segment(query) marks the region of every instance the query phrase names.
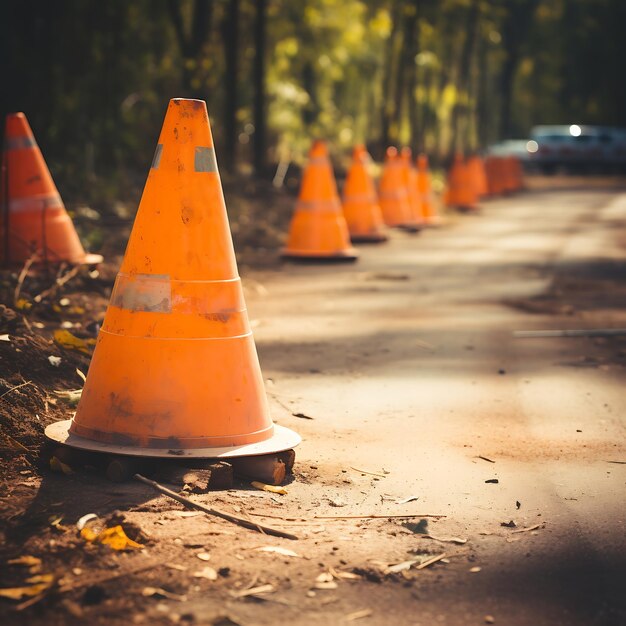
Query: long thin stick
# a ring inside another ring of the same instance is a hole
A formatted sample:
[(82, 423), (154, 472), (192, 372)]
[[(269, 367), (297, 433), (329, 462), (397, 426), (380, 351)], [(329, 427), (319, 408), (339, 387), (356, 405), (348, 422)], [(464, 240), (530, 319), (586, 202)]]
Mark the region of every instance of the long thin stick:
[(0, 399), (4, 398), (6, 395), (22, 387), (26, 386), (30, 384), (33, 384), (32, 381), (27, 381), (23, 383), (15, 386), (5, 392), (1, 395), (0, 394)]
[(49, 296), (54, 294), (57, 290), (68, 282), (78, 274), (81, 270), (81, 266), (76, 266), (59, 278), (56, 279), (54, 284), (49, 288), (45, 290), (36, 296), (35, 295), (34, 301), (39, 303), (45, 298)]
[(540, 338), (563, 337), (593, 337), (616, 336), (626, 335), (626, 329), (618, 329), (579, 329), (539, 330), (535, 331), (531, 330), (522, 330), (513, 332), (514, 338)]
[(397, 514), (383, 515), (374, 514), (370, 515), (337, 516), (314, 516), (314, 519), (344, 520), (351, 519), (368, 519), (409, 518), (419, 517), (422, 518), (433, 518), (437, 519), (446, 517), (446, 515), (424, 514), (415, 514), (411, 515), (403, 514)]
[(26, 260), (22, 269), (18, 277), (16, 285), (14, 292), (14, 304), (17, 305), (22, 286), (25, 280), (29, 270), (35, 260), (36, 256), (34, 254)]
[(254, 523), (254, 522), (214, 509), (205, 506), (180, 495), (158, 483), (147, 478), (139, 474), (135, 474), (134, 478), (152, 487), (161, 493), (179, 502), (189, 508), (200, 510), (210, 515), (216, 516), (249, 529), (254, 530), (261, 533), (293, 540), (298, 540), (297, 536), (280, 530)]

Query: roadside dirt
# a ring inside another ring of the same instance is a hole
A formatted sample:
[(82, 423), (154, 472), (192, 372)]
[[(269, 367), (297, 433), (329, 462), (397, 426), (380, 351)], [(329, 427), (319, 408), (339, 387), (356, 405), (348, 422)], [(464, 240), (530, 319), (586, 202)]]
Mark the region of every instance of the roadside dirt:
[[(93, 472), (55, 473), (37, 463), (44, 425), (71, 415), (72, 405), (59, 392), (80, 388), (90, 356), (54, 344), (53, 332), (63, 326), (82, 339), (95, 337), (115, 275), (115, 255), (95, 276), (84, 272), (28, 311), (15, 307), (16, 276), (5, 275), (1, 291), (0, 362), (0, 438), (2, 465), (0, 508), (0, 588), (19, 586), (33, 571), (6, 561), (27, 555), (41, 559), (40, 573), (55, 575), (55, 586), (31, 607), (0, 598), (0, 619), (7, 624), (131, 623), (236, 625), (305, 624), (471, 624), (617, 626), (626, 623), (623, 589), (626, 582), (624, 499), (626, 339), (513, 340), (516, 329), (626, 327), (626, 194), (604, 187), (573, 191), (540, 189), (485, 203), (482, 216), (450, 217), (447, 227), (414, 235), (394, 234), (388, 246), (364, 247), (354, 267), (277, 265), (275, 253), (280, 244), (280, 226), (268, 237), (266, 249), (244, 252), (239, 265), (275, 421), (300, 431), (304, 439), (284, 495), (261, 492), (240, 481), (233, 490), (192, 496), (196, 501), (293, 532), (300, 540), (275, 539), (193, 512), (137, 483), (113, 484)], [(120, 552), (81, 539), (74, 524), (88, 512), (142, 532), (142, 549)], [(29, 302), (53, 283), (54, 277), (26, 278), (19, 295)], [(121, 247), (118, 226), (109, 250)]]

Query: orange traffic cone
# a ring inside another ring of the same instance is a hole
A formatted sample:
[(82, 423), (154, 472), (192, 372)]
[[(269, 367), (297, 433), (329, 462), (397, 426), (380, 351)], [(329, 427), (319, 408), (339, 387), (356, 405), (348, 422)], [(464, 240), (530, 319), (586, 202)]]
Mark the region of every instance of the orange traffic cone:
[(446, 196), (446, 203), (450, 206), (455, 207), (462, 211), (478, 211), (476, 190), (472, 182), (470, 173), (465, 163), (461, 154), (456, 154), (452, 165), (448, 174), (448, 186)]
[(475, 188), (475, 191), (478, 198), (488, 195), (488, 184), (483, 159), (478, 155), (472, 155), (467, 160), (466, 165), (470, 179)]
[(309, 162), (304, 173), (294, 215), (291, 221), (287, 244), (280, 255), (284, 258), (295, 260), (312, 260), (355, 261), (359, 255), (351, 245), (348, 230), (339, 199), (334, 175), (325, 143), (319, 140), (314, 142), (309, 154)]
[(198, 100), (175, 99), (170, 102), (128, 245), (97, 343), (79, 405), (73, 419), (55, 423), (46, 429), (47, 438), (77, 448), (137, 456), (171, 457), (234, 457), (278, 452), (297, 445), (301, 438), (293, 431), (272, 423), (237, 269), (205, 102)]
[(486, 169), (489, 195), (500, 195), (506, 192), (506, 176), (504, 158), (499, 156), (491, 156), (487, 158), (485, 165)]
[(488, 196), (494, 196), (500, 194), (499, 189), (497, 177), (497, 157), (493, 156), (488, 156), (485, 160), (485, 170), (487, 182), (487, 192)]
[(432, 181), (427, 154), (419, 154), (416, 161), (417, 181), (417, 188), (420, 214), (426, 226), (431, 226), (439, 224), (441, 220), (436, 214), (434, 204), (432, 190)]
[(522, 163), (520, 158), (516, 157), (512, 157), (513, 161), (513, 166), (515, 185), (515, 190), (518, 191), (524, 189), (524, 173)]
[(343, 210), (351, 240), (356, 243), (374, 243), (387, 241), (388, 237), (384, 232), (384, 224), (373, 181), (367, 169), (369, 163), (371, 159), (364, 146), (359, 145), (354, 148), (352, 164), (348, 172), (343, 192)]
[(389, 147), (386, 152), (386, 157), (379, 185), (379, 197), (384, 221), (388, 226), (402, 228), (412, 231), (418, 231), (420, 225), (413, 219), (405, 178), (405, 166), (395, 147)]
[(403, 173), (406, 189), (407, 187), (407, 195), (411, 211), (411, 216), (416, 228), (423, 226), (423, 220), (420, 209), (419, 196), (417, 185), (417, 173), (412, 164), (412, 152), (410, 148), (405, 146), (401, 150), (400, 154), (403, 166)]
[(519, 160), (516, 156), (510, 155), (505, 158), (506, 168), (506, 190), (509, 192), (515, 192), (522, 188), (522, 178), (521, 165)]
[(24, 114), (16, 113), (7, 116), (6, 121), (2, 163), (1, 197), (4, 215), (0, 227), (0, 254), (4, 265), (22, 264), (33, 256), (36, 262), (57, 263), (66, 262), (74, 264), (96, 264), (102, 262), (102, 256), (85, 253), (72, 222), (65, 208)]

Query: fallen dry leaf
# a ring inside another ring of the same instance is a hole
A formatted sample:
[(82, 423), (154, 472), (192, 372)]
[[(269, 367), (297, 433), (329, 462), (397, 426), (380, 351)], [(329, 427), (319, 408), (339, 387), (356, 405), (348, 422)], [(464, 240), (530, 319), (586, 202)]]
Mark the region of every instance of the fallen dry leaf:
[(314, 584), (314, 588), (320, 590), (333, 590), (338, 588), (338, 584), (334, 581), (330, 580), (332, 581), (324, 582), (317, 582)]
[(68, 349), (80, 352), (87, 355), (91, 355), (91, 349), (96, 343), (96, 339), (82, 339), (74, 335), (67, 330), (62, 329), (54, 331), (53, 336), (55, 342), (62, 347)]
[(231, 596), (237, 598), (241, 598), (249, 596), (257, 595), (274, 592), (275, 590), (274, 586), (270, 584), (263, 585), (239, 591), (231, 591)]
[(316, 582), (328, 582), (332, 581), (334, 577), (332, 573), (328, 572), (323, 572), (316, 577)]
[(349, 614), (345, 616), (346, 621), (353, 621), (371, 616), (373, 614), (373, 610), (369, 609), (365, 609), (356, 611)]
[(414, 565), (421, 561), (418, 559), (412, 559), (414, 560), (409, 560), (398, 563), (397, 564), (388, 566), (385, 570), (385, 574), (397, 573), (408, 570)]
[(121, 551), (136, 549), (142, 549), (144, 546), (132, 540), (126, 535), (122, 526), (118, 525), (113, 527), (104, 529), (98, 532), (96, 532), (87, 527), (83, 528), (80, 532), (81, 537), (89, 542), (107, 545), (114, 550)]
[(147, 597), (159, 597), (163, 598), (177, 601), (184, 602), (188, 599), (185, 595), (181, 595), (169, 592), (161, 588), (151, 587), (144, 587), (142, 591), (142, 596)]
[(260, 490), (261, 490), (282, 495), (287, 495), (287, 491), (284, 487), (278, 486), (270, 485), (257, 481), (252, 481), (251, 485)]
[(70, 475), (74, 473), (71, 467), (59, 460), (56, 456), (51, 456), (49, 463), (51, 470), (68, 475)]
[(336, 570), (332, 567), (329, 567), (328, 571), (333, 577), (337, 579), (352, 580), (360, 580), (361, 576), (358, 575), (351, 572), (348, 572)]
[(432, 539), (441, 542), (452, 543), (460, 545), (467, 543), (467, 539), (456, 537), (440, 537), (429, 534), (425, 534), (424, 537)]
[(33, 570), (40, 568), (42, 561), (37, 557), (32, 556), (28, 555), (26, 555), (7, 561), (7, 564), (14, 565), (23, 565), (29, 567), (32, 573), (37, 573)]
[(217, 580), (218, 576), (216, 570), (211, 567), (207, 566), (200, 570), (193, 573), (193, 577), (198, 578), (202, 578), (213, 581)]
[(409, 496), (405, 498), (395, 500), (395, 504), (405, 504), (419, 499), (419, 497), (414, 495), (415, 496)]
[(345, 500), (338, 498), (334, 499), (328, 499), (330, 506), (337, 507), (342, 507), (347, 506), (348, 503)]
[(8, 588), (4, 588), (0, 589), (0, 597), (2, 597), (13, 600), (20, 600), (25, 597), (35, 597), (47, 591), (54, 583), (54, 574), (39, 574), (26, 579), (25, 583), (31, 583), (27, 586)]
[(165, 566), (167, 568), (179, 571), (186, 571), (187, 567), (182, 565), (171, 563), (166, 563)]
[(542, 524), (537, 524), (530, 527), (520, 529), (513, 531), (512, 530), (512, 534), (517, 533), (521, 533), (533, 531), (538, 529), (542, 527)]
[(199, 552), (201, 553), (197, 553), (196, 556), (197, 558), (203, 561), (209, 561), (211, 557), (211, 556), (209, 553), (205, 552)]
[(255, 548), (255, 552), (256, 551), (271, 553), (275, 553), (284, 556), (302, 558), (299, 554), (289, 549), (277, 546), (265, 546), (263, 547)]

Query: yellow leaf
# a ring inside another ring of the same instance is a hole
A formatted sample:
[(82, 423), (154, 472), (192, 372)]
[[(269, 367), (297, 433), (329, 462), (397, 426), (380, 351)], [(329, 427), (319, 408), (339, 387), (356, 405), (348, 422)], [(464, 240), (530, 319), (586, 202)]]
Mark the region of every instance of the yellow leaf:
[(80, 530), (80, 534), (82, 538), (89, 542), (92, 542), (96, 540), (98, 536), (98, 533), (87, 527), (85, 527)]
[(69, 475), (73, 474), (72, 468), (68, 465), (59, 460), (55, 455), (49, 460), (50, 467), (53, 471), (65, 474), (65, 475)]
[(65, 474), (66, 475), (70, 475), (74, 473), (71, 467), (65, 463), (61, 461), (54, 455), (49, 461), (50, 467), (53, 471)]
[(23, 298), (19, 298), (15, 303), (15, 307), (19, 310), (27, 311), (28, 310), (32, 307), (32, 303), (27, 300)]
[(118, 525), (113, 527), (104, 529), (97, 533), (87, 527), (83, 528), (80, 532), (81, 535), (86, 541), (104, 544), (117, 551), (121, 551), (133, 549), (142, 549), (144, 546), (132, 540), (126, 535), (122, 526)]
[(67, 330), (63, 329), (54, 330), (54, 340), (57, 344), (66, 349), (75, 350), (87, 355), (91, 354), (90, 347), (95, 345), (96, 341), (95, 339), (87, 339), (87, 340), (77, 337)]
[(258, 481), (254, 481), (250, 484), (258, 489), (277, 494), (284, 495), (288, 493), (284, 487), (278, 486), (269, 485)]
[(50, 525), (60, 532), (66, 532), (70, 529), (69, 528), (61, 523), (64, 517), (60, 516), (54, 516), (49, 519)]
[(26, 555), (10, 560), (6, 563), (13, 565), (24, 565), (30, 567), (36, 567), (40, 566), (42, 561), (38, 558), (33, 556)]
[(51, 587), (54, 582), (54, 575), (50, 574), (44, 574), (31, 577), (26, 582), (34, 583), (28, 586), (12, 588), (6, 588), (0, 589), (0, 597), (2, 597), (14, 600), (19, 600), (25, 597), (34, 597), (42, 593)]

